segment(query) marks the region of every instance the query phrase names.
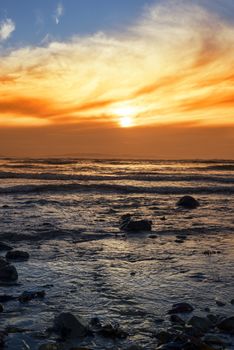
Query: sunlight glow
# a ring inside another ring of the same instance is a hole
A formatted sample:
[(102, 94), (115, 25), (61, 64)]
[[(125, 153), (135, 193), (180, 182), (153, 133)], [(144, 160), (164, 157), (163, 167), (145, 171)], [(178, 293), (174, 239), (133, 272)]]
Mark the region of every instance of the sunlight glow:
[(120, 120), (120, 122), (119, 122), (121, 127), (126, 128), (133, 126), (133, 121), (132, 117), (125, 116), (124, 118), (123, 116)]

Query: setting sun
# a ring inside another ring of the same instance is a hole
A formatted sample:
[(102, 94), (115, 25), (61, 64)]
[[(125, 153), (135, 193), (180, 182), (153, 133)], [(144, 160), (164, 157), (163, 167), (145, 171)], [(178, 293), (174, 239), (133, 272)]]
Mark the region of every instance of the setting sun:
[(130, 127), (133, 126), (133, 121), (132, 117), (125, 116), (126, 117), (122, 117), (120, 120), (120, 126), (124, 128)]

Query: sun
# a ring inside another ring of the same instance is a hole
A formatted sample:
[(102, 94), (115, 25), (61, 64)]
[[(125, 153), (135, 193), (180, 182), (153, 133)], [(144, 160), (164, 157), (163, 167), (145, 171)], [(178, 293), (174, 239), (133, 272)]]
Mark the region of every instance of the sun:
[(121, 117), (119, 123), (121, 127), (126, 128), (133, 126), (133, 118), (128, 116), (124, 116), (126, 117)]
[(121, 105), (123, 106), (118, 106), (116, 107), (112, 110), (113, 114), (117, 116), (118, 118), (118, 123), (122, 128), (126, 128), (133, 127), (135, 124), (135, 120), (134, 120), (137, 114), (137, 108), (132, 106), (126, 105)]

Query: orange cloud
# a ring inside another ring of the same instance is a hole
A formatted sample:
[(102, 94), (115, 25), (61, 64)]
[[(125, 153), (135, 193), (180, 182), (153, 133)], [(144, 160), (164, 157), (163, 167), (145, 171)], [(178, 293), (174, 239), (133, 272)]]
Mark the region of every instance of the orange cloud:
[(75, 37), (67, 42), (52, 42), (43, 47), (25, 47), (0, 55), (0, 125), (21, 127), (26, 125), (39, 126), (46, 125), (92, 123), (106, 123), (112, 126), (121, 124), (121, 118), (132, 118), (130, 125), (141, 126), (181, 123), (220, 125), (234, 125), (234, 119), (234, 35), (234, 26), (213, 14), (209, 13), (200, 7), (188, 3), (177, 1), (170, 2), (166, 1), (162, 4), (152, 7), (135, 24), (119, 33), (111, 34), (98, 33), (88, 37)]

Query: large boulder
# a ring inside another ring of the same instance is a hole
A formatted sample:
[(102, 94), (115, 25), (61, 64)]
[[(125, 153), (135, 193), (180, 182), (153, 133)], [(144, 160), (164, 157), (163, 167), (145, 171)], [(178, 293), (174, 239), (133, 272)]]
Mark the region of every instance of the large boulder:
[(182, 207), (188, 209), (193, 209), (197, 208), (200, 204), (199, 203), (194, 197), (190, 196), (185, 196), (181, 198), (180, 198), (178, 202), (177, 201), (177, 206)]
[(147, 231), (151, 231), (152, 229), (152, 221), (148, 220), (133, 220), (130, 214), (126, 214), (121, 217), (120, 225), (120, 229), (129, 232), (136, 232)]
[(24, 251), (16, 250), (10, 250), (12, 251), (8, 251), (6, 255), (6, 259), (8, 260), (23, 261), (27, 261), (29, 258), (29, 253)]
[(76, 316), (71, 313), (67, 312), (64, 312), (55, 318), (54, 323), (54, 331), (64, 338), (80, 338), (85, 336), (88, 332), (88, 326), (86, 322), (82, 317)]
[(18, 278), (18, 274), (16, 268), (12, 265), (7, 262), (7, 261), (2, 258), (0, 258), (0, 281), (3, 282), (13, 282), (17, 280)]

